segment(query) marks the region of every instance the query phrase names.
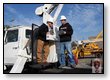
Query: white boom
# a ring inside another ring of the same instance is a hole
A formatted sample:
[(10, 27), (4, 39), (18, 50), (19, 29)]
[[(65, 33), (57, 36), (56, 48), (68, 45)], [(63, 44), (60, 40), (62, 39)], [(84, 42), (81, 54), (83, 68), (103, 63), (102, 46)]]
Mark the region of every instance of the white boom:
[[(10, 72), (11, 73), (21, 73), (27, 60), (30, 59), (31, 59), (31, 55), (23, 54), (27, 52), (23, 52), (25, 51), (23, 50), (19, 50), (18, 57)], [(24, 50), (26, 51), (26, 49)]]
[(51, 16), (52, 18), (51, 14), (55, 9), (56, 8), (57, 8), (55, 13), (53, 17), (54, 19), (54, 25), (57, 25), (55, 23), (62, 9), (63, 5), (64, 4), (44, 4), (44, 6), (38, 7), (35, 11), (36, 15), (42, 15), (43, 17), (43, 23), (47, 24), (47, 21)]

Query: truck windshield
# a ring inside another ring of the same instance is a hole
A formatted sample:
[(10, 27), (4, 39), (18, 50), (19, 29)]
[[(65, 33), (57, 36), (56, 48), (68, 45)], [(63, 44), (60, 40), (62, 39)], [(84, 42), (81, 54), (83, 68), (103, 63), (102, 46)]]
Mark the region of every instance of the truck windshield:
[(7, 32), (6, 39), (5, 41), (8, 42), (14, 42), (18, 41), (18, 30), (10, 30)]

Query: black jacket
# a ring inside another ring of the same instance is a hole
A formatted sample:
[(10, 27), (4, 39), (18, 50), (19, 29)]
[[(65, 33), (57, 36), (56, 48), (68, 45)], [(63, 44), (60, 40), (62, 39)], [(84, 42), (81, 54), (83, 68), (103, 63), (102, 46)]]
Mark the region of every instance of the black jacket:
[(38, 39), (39, 39), (43, 41), (47, 42), (49, 40), (46, 40), (46, 34), (48, 31), (48, 26), (47, 25), (43, 23), (39, 28), (38, 33)]
[(71, 41), (71, 37), (73, 33), (73, 31), (72, 26), (68, 23), (64, 24), (66, 25), (61, 25), (59, 29), (59, 32), (63, 32), (61, 31), (67, 32), (65, 33), (59, 34), (60, 38), (60, 42), (64, 42)]

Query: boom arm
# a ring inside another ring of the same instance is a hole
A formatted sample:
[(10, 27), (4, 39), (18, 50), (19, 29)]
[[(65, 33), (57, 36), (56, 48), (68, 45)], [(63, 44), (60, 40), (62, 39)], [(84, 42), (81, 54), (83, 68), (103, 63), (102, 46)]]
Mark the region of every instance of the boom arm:
[(96, 40), (102, 35), (103, 31), (102, 31), (97, 35)]
[(56, 21), (63, 7), (63, 4), (44, 4), (44, 6), (41, 6), (37, 8), (36, 9), (35, 11), (36, 15), (43, 16), (43, 23), (47, 24), (47, 21), (51, 16), (52, 18), (51, 14), (55, 9), (56, 8), (57, 8), (53, 18), (54, 19), (54, 23), (56, 23)]

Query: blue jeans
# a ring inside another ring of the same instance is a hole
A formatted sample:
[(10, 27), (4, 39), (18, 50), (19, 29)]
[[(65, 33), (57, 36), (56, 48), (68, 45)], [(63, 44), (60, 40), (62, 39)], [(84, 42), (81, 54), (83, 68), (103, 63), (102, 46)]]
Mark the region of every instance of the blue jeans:
[(71, 42), (60, 42), (60, 47), (59, 60), (60, 65), (66, 65), (65, 58), (65, 52), (64, 54), (65, 47), (68, 52), (68, 56), (69, 60), (68, 60), (71, 65), (75, 64), (74, 57), (73, 53), (72, 55), (71, 46)]

